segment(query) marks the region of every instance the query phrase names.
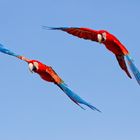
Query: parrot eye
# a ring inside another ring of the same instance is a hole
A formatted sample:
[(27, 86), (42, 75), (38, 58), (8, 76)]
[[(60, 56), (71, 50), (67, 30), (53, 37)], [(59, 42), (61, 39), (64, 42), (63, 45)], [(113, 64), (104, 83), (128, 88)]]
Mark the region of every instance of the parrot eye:
[(106, 41), (106, 33), (104, 33), (106, 32), (102, 33), (102, 42)]
[(39, 63), (35, 62), (33, 64), (36, 70), (38, 70), (38, 64)]

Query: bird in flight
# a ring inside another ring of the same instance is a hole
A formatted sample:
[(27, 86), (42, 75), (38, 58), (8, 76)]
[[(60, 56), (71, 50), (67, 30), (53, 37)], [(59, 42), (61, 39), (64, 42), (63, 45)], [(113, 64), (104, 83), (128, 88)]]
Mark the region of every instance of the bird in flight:
[(33, 73), (35, 73), (39, 75), (43, 80), (54, 83), (56, 85), (70, 98), (73, 102), (83, 109), (85, 109), (79, 104), (83, 104), (87, 106), (93, 110), (95, 110), (101, 112), (100, 110), (93, 106), (89, 103), (84, 100), (70, 89), (58, 75), (52, 68), (52, 67), (46, 65), (42, 63), (37, 60), (31, 60), (23, 56), (17, 54), (6, 48), (1, 44), (0, 45), (0, 52), (13, 56), (14, 56), (28, 63), (29, 70)]
[(132, 78), (129, 72), (125, 61), (125, 56), (131, 70), (135, 77), (139, 85), (140, 85), (140, 73), (129, 53), (129, 52), (121, 42), (112, 34), (105, 30), (94, 30), (89, 28), (81, 27), (53, 27), (41, 26), (45, 29), (56, 30), (60, 30), (68, 33), (72, 35), (80, 38), (97, 42), (101, 44), (104, 44), (108, 50), (112, 52), (115, 56), (117, 60), (119, 65), (125, 72), (129, 78)]

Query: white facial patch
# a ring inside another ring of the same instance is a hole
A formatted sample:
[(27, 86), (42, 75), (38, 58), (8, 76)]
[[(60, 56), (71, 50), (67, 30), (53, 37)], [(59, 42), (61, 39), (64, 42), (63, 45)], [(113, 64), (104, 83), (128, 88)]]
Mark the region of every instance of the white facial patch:
[(105, 41), (106, 39), (106, 33), (104, 33), (106, 32), (102, 33), (102, 35)]
[(33, 63), (36, 68), (37, 70), (38, 68), (38, 64), (39, 63), (35, 62)]

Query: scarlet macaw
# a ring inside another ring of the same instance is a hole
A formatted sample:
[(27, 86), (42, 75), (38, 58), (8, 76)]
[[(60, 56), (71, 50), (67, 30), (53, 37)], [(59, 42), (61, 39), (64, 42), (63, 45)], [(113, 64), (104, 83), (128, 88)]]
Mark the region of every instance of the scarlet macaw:
[(0, 52), (2, 52), (6, 54), (14, 56), (22, 60), (23, 60), (28, 63), (29, 70), (33, 73), (33, 72), (39, 74), (39, 75), (43, 80), (54, 83), (56, 85), (62, 90), (63, 90), (66, 95), (75, 103), (83, 109), (85, 109), (79, 104), (83, 104), (87, 106), (93, 110), (95, 110), (101, 112), (101, 111), (84, 100), (79, 96), (72, 91), (64, 82), (51, 67), (44, 64), (36, 60), (31, 60), (15, 53), (9, 50), (2, 45), (0, 43)]
[(105, 30), (95, 30), (87, 28), (81, 27), (82, 28), (74, 27), (51, 27), (43, 26), (44, 29), (59, 30), (63, 31), (78, 37), (81, 38), (88, 40), (95, 41), (101, 43), (105, 45), (107, 49), (114, 53), (119, 64), (121, 68), (125, 71), (129, 78), (132, 78), (127, 68), (127, 66), (125, 62), (125, 58), (123, 57), (126, 57), (128, 64), (136, 79), (139, 85), (140, 83), (140, 74), (139, 70), (138, 70), (129, 54), (128, 50), (125, 47), (116, 37), (107, 31)]

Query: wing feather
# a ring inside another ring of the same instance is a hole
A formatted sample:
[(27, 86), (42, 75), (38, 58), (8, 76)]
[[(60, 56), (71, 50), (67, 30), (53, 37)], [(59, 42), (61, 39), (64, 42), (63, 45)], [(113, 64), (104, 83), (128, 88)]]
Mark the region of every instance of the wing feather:
[(98, 31), (87, 28), (81, 27), (82, 28), (74, 27), (49, 27), (43, 26), (44, 29), (59, 30), (64, 31), (70, 34), (78, 37), (81, 38), (88, 40), (90, 40), (98, 42), (97, 37)]
[(86, 28), (76, 28), (70, 27), (72, 28), (66, 28), (62, 30), (65, 31), (68, 33), (78, 37), (81, 38), (94, 41), (98, 42), (97, 37), (97, 31)]
[(121, 68), (125, 71), (129, 78), (132, 78), (127, 68), (127, 66), (125, 62), (124, 55), (116, 55), (116, 57)]
[(53, 78), (54, 82), (58, 84), (63, 82), (63, 81), (53, 69), (52, 67), (47, 67), (46, 70), (47, 73)]

